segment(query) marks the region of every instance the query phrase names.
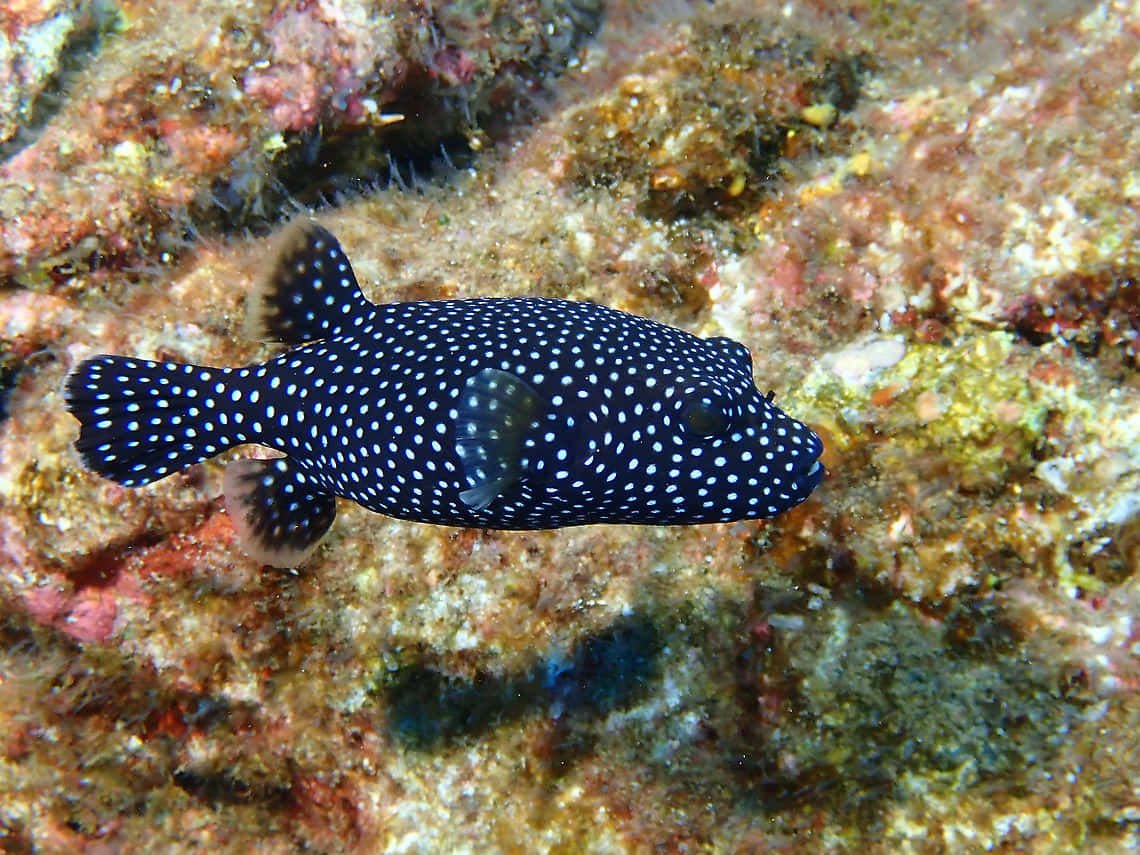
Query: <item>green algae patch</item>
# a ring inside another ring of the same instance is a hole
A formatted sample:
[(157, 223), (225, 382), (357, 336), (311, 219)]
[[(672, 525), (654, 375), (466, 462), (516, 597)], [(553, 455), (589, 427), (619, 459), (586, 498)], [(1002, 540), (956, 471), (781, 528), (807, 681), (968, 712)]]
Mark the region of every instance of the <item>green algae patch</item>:
[[(960, 786), (1022, 770), (1058, 749), (1066, 727), (1078, 710), (1057, 698), (1055, 677), (1012, 642), (995, 651), (964, 651), (951, 641), (950, 623), (928, 621), (897, 600), (881, 613), (865, 616), (852, 609), (829, 609), (789, 640), (790, 662), (802, 675), (802, 714), (783, 733), (787, 748), (809, 766), (823, 762), (834, 767), (836, 779), (852, 789), (852, 798), (864, 797), (882, 786), (918, 794), (932, 785), (923, 778), (950, 775)], [(877, 786), (862, 789), (870, 781)]]
[(886, 439), (891, 453), (919, 459), (936, 453), (947, 466), (957, 467), (964, 490), (1002, 482), (1012, 465), (1024, 464), (1055, 403), (1032, 389), (1020, 364), (1027, 354), (1015, 352), (1014, 337), (1002, 331), (961, 338), (949, 344), (914, 342), (901, 346), (902, 356), (892, 365), (876, 365), (873, 356), (861, 372), (850, 367), (868, 347), (865, 342), (829, 356), (806, 380), (802, 388), (790, 394), (790, 410), (801, 413), (826, 403), (841, 429), (860, 430), (869, 427)]
[(628, 72), (611, 91), (579, 108), (569, 118), (565, 174), (577, 187), (606, 186), (635, 200), (648, 216), (670, 220), (695, 213), (744, 210), (768, 191), (771, 180), (782, 172), (781, 159), (817, 150), (827, 151), (843, 146), (843, 135), (828, 130), (857, 103), (865, 62), (860, 56), (838, 53), (803, 36), (780, 37), (778, 22), (752, 19), (738, 22), (679, 27), (673, 44), (654, 52)]
[[(1049, 576), (1071, 591), (1101, 589), (1103, 583), (1088, 569), (1096, 538), (1123, 533), (1135, 524), (1140, 450), (1135, 431), (1140, 397), (1134, 389), (1116, 386), (1093, 363), (1060, 344), (1032, 348), (1005, 331), (963, 329), (936, 343), (871, 336), (825, 356), (782, 404), (823, 431), (828, 449), (824, 459), (845, 507), (834, 509), (859, 573), (897, 588), (908, 597), (938, 601), (965, 584), (976, 585), (1028, 574)], [(1114, 561), (1111, 572), (1120, 578), (1120, 561)]]

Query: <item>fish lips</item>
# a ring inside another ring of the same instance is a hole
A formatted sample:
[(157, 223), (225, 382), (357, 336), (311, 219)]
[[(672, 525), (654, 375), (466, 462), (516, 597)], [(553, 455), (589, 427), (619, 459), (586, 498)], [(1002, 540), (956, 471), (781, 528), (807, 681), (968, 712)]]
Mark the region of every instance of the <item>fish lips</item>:
[(825, 468), (819, 459), (815, 459), (807, 469), (796, 474), (794, 484), (794, 488), (806, 498), (821, 482), (827, 473)]
[(827, 471), (820, 459), (823, 449), (822, 441), (817, 438), (811, 454), (805, 457), (803, 463), (792, 472), (792, 481), (789, 486), (789, 493), (797, 504), (807, 498), (818, 486), (826, 475)]

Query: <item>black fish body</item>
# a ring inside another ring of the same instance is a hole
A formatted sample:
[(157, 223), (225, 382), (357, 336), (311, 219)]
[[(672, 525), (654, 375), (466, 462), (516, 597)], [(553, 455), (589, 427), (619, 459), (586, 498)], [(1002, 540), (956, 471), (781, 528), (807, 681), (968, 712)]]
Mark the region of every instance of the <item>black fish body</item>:
[(263, 330), (296, 347), (273, 360), (243, 369), (220, 369), (111, 356), (94, 357), (77, 366), (67, 381), (67, 403), (82, 425), (77, 447), (89, 469), (130, 487), (149, 483), (241, 443), (259, 443), (287, 455), (277, 460), (239, 460), (226, 467), (226, 504), (249, 551), (268, 563), (292, 567), (313, 550), (335, 517), (335, 495), (389, 516), (446, 525), (504, 529), (539, 529), (591, 523), (692, 524), (774, 516), (804, 500), (823, 477), (820, 440), (811, 429), (785, 415), (755, 388), (748, 349), (726, 338), (703, 339), (655, 322), (590, 303), (524, 298), (371, 304), (364, 298), (336, 238), (314, 223), (301, 223), (286, 232), (256, 309)]

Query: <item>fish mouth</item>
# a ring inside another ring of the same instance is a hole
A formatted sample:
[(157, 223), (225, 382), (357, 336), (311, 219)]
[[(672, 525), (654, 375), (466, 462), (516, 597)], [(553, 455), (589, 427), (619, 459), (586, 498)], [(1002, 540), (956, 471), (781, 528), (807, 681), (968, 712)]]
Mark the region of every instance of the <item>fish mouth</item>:
[(793, 472), (793, 480), (789, 487), (789, 492), (796, 498), (797, 502), (806, 499), (819, 485), (828, 472), (817, 456), (806, 460), (803, 465)]
[(806, 472), (798, 473), (794, 483), (806, 494), (812, 492), (819, 484), (826, 474), (826, 470), (819, 459), (815, 459)]

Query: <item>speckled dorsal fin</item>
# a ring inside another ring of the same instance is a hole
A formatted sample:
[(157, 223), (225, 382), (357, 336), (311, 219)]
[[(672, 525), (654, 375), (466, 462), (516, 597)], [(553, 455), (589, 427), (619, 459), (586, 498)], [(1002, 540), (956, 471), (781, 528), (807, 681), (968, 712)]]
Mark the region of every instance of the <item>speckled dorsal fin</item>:
[(508, 372), (487, 367), (466, 380), (457, 409), (456, 428), (456, 451), (470, 488), (460, 493), (461, 500), (473, 509), (482, 510), (521, 476), (524, 438), (543, 404), (538, 395), (525, 381)]
[(275, 567), (294, 568), (309, 557), (319, 544), (334, 520), (336, 511), (335, 498), (311, 484), (288, 457), (269, 460), (242, 459), (230, 463), (225, 470), (223, 485), (226, 509), (237, 532), (242, 548), (255, 560)]
[(251, 296), (247, 325), (253, 338), (283, 341), (291, 346), (348, 332), (355, 327), (363, 325), (374, 308), (363, 296), (347, 257), (334, 236), (325, 228), (310, 220), (296, 220), (285, 228), (277, 241), (267, 268)]

